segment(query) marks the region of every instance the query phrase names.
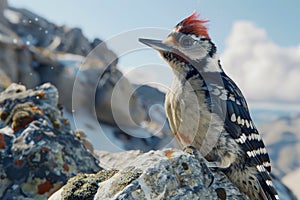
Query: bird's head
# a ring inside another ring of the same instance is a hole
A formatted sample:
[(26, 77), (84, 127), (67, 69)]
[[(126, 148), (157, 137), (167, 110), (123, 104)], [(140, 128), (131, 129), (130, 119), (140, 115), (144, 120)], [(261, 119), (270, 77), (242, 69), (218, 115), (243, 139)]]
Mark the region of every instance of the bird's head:
[[(208, 34), (208, 30), (205, 24), (208, 20), (202, 20), (198, 18), (198, 15), (195, 11), (191, 16), (187, 17), (176, 25), (173, 30), (164, 40), (160, 40), (144, 39), (140, 38), (139, 41), (159, 51), (162, 57), (169, 63), (172, 68), (178, 68), (178, 64), (185, 63), (207, 63), (208, 60), (215, 60), (216, 54), (216, 47), (212, 42)], [(205, 71), (217, 70), (218, 67), (216, 65), (216, 69), (204, 69), (207, 65), (201, 69), (197, 69)]]

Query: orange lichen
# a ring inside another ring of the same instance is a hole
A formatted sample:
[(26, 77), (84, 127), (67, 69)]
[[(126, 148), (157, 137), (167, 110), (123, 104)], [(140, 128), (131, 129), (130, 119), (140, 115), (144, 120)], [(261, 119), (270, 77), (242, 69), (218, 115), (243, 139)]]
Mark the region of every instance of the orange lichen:
[(64, 169), (67, 173), (69, 171), (69, 167), (68, 164), (65, 163), (63, 166)]
[(40, 99), (44, 99), (46, 96), (45, 92), (43, 91), (39, 92), (38, 92), (34, 94), (35, 97)]
[(17, 121), (13, 121), (12, 125), (12, 129), (15, 131), (17, 131), (21, 129), (26, 127), (29, 123), (30, 123), (35, 119), (31, 116), (25, 116), (18, 118)]
[(166, 150), (165, 152), (165, 156), (168, 158), (171, 158), (173, 155), (174, 151), (170, 150)]
[(64, 124), (64, 125), (69, 126), (70, 126), (70, 124), (68, 120), (64, 118), (63, 120), (62, 118), (62, 120)]
[(50, 151), (50, 148), (46, 147), (42, 147), (41, 150), (44, 151), (48, 151), (46, 152)]
[(4, 139), (4, 134), (0, 134), (0, 149), (2, 149), (7, 146), (7, 144)]
[(38, 137), (37, 135), (37, 139), (39, 142), (42, 138), (43, 137), (39, 135)]
[(16, 160), (16, 162), (15, 160), (13, 164), (17, 166), (21, 166), (20, 167), (23, 165), (23, 161), (21, 160)]
[(46, 181), (43, 183), (38, 185), (38, 194), (43, 194), (49, 192), (53, 186), (51, 182), (47, 180), (48, 181)]
[(33, 110), (31, 111), (35, 111), (37, 113), (44, 114), (43, 110), (41, 110), (38, 106), (34, 106), (30, 108)]

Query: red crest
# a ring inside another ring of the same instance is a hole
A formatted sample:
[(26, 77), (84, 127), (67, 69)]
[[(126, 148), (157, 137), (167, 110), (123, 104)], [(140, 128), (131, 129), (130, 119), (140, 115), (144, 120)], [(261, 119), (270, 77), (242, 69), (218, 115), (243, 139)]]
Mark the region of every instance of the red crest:
[(194, 34), (198, 36), (203, 36), (207, 38), (207, 39), (211, 39), (210, 38), (207, 31), (208, 31), (208, 29), (205, 25), (206, 22), (208, 22), (208, 20), (202, 20), (197, 18), (200, 16), (198, 15), (195, 10), (192, 15), (183, 20), (179, 23), (176, 26), (176, 31), (187, 34)]

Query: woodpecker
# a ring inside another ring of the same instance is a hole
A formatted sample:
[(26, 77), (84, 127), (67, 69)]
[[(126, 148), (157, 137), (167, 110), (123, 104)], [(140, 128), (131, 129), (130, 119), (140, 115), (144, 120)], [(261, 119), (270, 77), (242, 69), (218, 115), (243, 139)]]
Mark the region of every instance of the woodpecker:
[(252, 200), (274, 200), (279, 198), (270, 176), (271, 167), (269, 156), (261, 137), (252, 120), (249, 111), (246, 101), (241, 91), (235, 83), (227, 76), (222, 68), (220, 60), (217, 54), (217, 48), (210, 38), (206, 24), (208, 20), (199, 19), (199, 15), (195, 12), (177, 24), (171, 33), (163, 40), (156, 40), (139, 38), (139, 41), (151, 47), (159, 52), (161, 56), (170, 66), (174, 74), (172, 86), (166, 95), (165, 104), (165, 109), (170, 126), (179, 144), (183, 147), (191, 146), (195, 148), (205, 157), (208, 162), (208, 166), (216, 168), (224, 172), (231, 181), (246, 195)]

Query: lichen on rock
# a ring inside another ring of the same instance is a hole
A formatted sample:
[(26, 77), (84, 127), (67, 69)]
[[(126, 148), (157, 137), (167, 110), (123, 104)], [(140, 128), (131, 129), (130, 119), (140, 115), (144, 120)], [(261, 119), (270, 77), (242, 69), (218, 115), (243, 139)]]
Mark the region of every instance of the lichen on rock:
[(45, 84), (40, 86), (33, 90), (31, 89), (27, 90), (24, 86), (16, 84), (11, 84), (4, 92), (0, 93), (0, 116), (1, 120), (0, 127), (0, 196), (4, 199), (24, 199), (29, 198), (40, 199), (44, 199), (48, 197), (66, 183), (67, 180), (78, 173), (94, 173), (100, 170), (99, 162), (90, 151), (86, 149), (83, 143), (70, 128), (68, 122), (62, 115), (61, 111), (58, 106), (58, 93), (56, 88), (50, 84)]
[[(153, 151), (137, 154), (133, 151), (126, 152), (136, 158), (127, 161), (120, 159), (123, 165), (120, 170), (108, 179), (98, 183), (98, 189), (93, 198), (85, 196), (82, 199), (88, 198), (97, 200), (108, 199), (165, 199), (213, 199), (247, 199), (244, 195), (239, 192), (238, 188), (231, 183), (221, 171), (212, 171), (206, 166), (206, 162), (204, 158), (191, 155), (175, 149), (164, 149), (166, 150)], [(49, 200), (67, 199), (63, 196), (65, 188), (70, 186), (66, 184), (61, 191), (54, 194)], [(125, 152), (121, 152), (119, 157), (124, 157)], [(101, 154), (107, 155), (102, 152), (98, 155), (101, 159)], [(112, 156), (116, 159), (116, 154)], [(70, 180), (68, 184), (73, 184)]]
[(99, 186), (99, 183), (108, 179), (112, 176), (118, 172), (118, 170), (102, 170), (95, 174), (79, 174), (76, 176), (70, 179), (66, 185), (65, 185), (63, 190), (62, 193), (62, 199), (67, 200), (79, 200), (84, 199), (88, 200), (93, 199), (93, 198), (97, 191)]

